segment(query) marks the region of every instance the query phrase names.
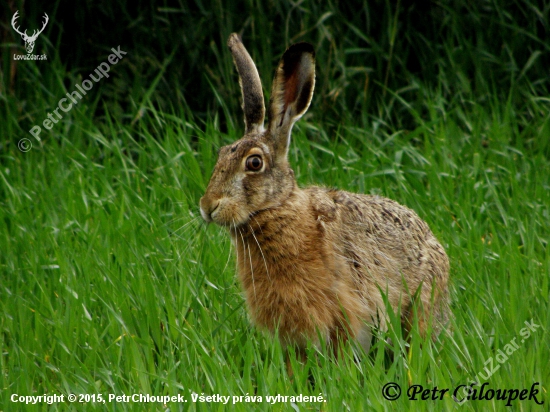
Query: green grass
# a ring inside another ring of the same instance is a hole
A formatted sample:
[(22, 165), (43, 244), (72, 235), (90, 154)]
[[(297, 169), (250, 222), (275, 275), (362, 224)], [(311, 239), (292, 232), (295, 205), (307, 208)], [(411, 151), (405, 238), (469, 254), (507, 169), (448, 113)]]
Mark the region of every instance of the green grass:
[[(168, 403), (169, 410), (477, 411), (494, 410), (548, 411), (550, 372), (550, 222), (550, 100), (548, 96), (548, 16), (550, 8), (525, 1), (458, 3), (449, 2), (418, 9), (418, 2), (400, 2), (401, 9), (386, 2), (341, 6), (328, 1), (325, 8), (306, 2), (244, 3), (246, 17), (233, 5), (198, 2), (186, 9), (161, 7), (151, 2), (147, 11), (122, 13), (124, 2), (88, 4), (63, 21), (60, 2), (50, 14), (51, 24), (37, 45), (46, 49), (50, 61), (11, 65), (10, 49), (4, 44), (0, 86), (0, 410), (168, 410), (159, 404), (20, 405), (9, 401), (13, 394), (183, 395), (187, 404)], [(351, 344), (337, 362), (324, 350), (310, 349), (307, 365), (294, 365), (295, 377), (288, 377), (281, 344), (251, 327), (235, 273), (235, 260), (227, 232), (201, 221), (198, 205), (216, 160), (216, 148), (238, 139), (243, 128), (235, 70), (224, 44), (229, 32), (242, 30), (268, 90), (276, 61), (289, 41), (308, 40), (317, 46), (317, 91), (310, 111), (295, 127), (289, 158), (300, 185), (315, 184), (386, 196), (410, 207), (425, 219), (450, 255), (453, 329), (435, 342), (421, 340), (415, 330), (408, 348), (397, 326), (376, 341), (369, 354), (360, 353), (356, 362)], [(471, 401), (459, 406), (447, 395), (441, 400), (410, 401), (405, 394), (393, 402), (383, 398), (382, 389), (389, 381), (400, 384), (404, 392), (412, 385), (452, 389), (470, 383), (514, 339), (519, 346), (488, 380), (492, 389), (524, 389), (539, 381), (541, 407), (532, 401), (514, 401), (511, 409), (496, 401)], [(95, 68), (118, 42), (130, 53), (72, 110), (37, 142), (27, 131), (42, 121), (62, 97)], [(265, 402), (228, 405), (192, 403), (192, 395), (261, 396)], [(266, 396), (322, 395), (326, 403), (267, 404)], [(82, 33), (69, 24), (89, 29), (92, 17), (98, 21), (98, 35)], [(34, 146), (26, 154), (17, 149), (17, 141), (28, 137)], [(526, 321), (541, 325), (526, 339), (521, 334)], [(118, 29), (107, 30), (113, 16), (121, 20)], [(63, 50), (73, 44), (74, 62)]]
[[(550, 92), (550, 4), (534, 0), (428, 1), (401, 0), (396, 2), (360, 0), (341, 2), (234, 0), (166, 1), (152, 0), (73, 3), (66, 0), (57, 0), (46, 5), (36, 0), (2, 2), (4, 34), (2, 52), (3, 63), (0, 90), (13, 91), (21, 101), (14, 129), (27, 131), (33, 124), (45, 95), (62, 85), (70, 90), (78, 76), (87, 77), (105, 58), (111, 48), (119, 45), (129, 53), (128, 58), (116, 66), (117, 75), (90, 92), (93, 98), (103, 99), (103, 105), (90, 107), (90, 115), (104, 115), (104, 104), (112, 115), (130, 122), (137, 115), (146, 95), (157, 110), (173, 113), (172, 107), (184, 108), (187, 114), (208, 123), (213, 113), (232, 113), (219, 117), (220, 129), (225, 132), (234, 128), (234, 119), (241, 119), (237, 76), (226, 43), (230, 32), (239, 32), (258, 66), (259, 74), (268, 82), (272, 79), (274, 66), (288, 45), (298, 41), (308, 41), (315, 46), (317, 61), (316, 98), (312, 105), (319, 117), (365, 126), (375, 117), (382, 117), (394, 130), (417, 127), (413, 113), (398, 103), (405, 100), (419, 115), (425, 115), (424, 88), (438, 89), (439, 98), (448, 101), (473, 97), (479, 102), (510, 96), (517, 108), (523, 107), (527, 95), (547, 96)], [(24, 64), (12, 65), (12, 46), (22, 50), (22, 40), (10, 27), (10, 18), (19, 9), (21, 27), (37, 28), (44, 12), (49, 12), (50, 22), (36, 44), (36, 53), (47, 53), (49, 60), (39, 64), (32, 74), (22, 75)], [(64, 68), (63, 73), (45, 73), (53, 62)], [(264, 87), (268, 93), (271, 87), (267, 82)], [(32, 89), (39, 84), (46, 87)]]
[[(290, 158), (300, 184), (323, 184), (359, 192), (383, 194), (413, 208), (428, 222), (447, 250), (452, 264), (453, 333), (433, 344), (413, 335), (410, 354), (402, 343), (389, 350), (382, 339), (356, 364), (350, 351), (337, 363), (324, 352), (312, 354), (306, 366), (297, 366), (294, 379), (287, 377), (284, 354), (279, 343), (251, 328), (234, 271), (234, 261), (227, 233), (215, 226), (202, 224), (197, 206), (214, 164), (216, 148), (239, 137), (238, 132), (220, 133), (215, 123), (197, 124), (180, 113), (166, 114), (148, 107), (138, 124), (131, 127), (107, 116), (99, 124), (90, 124), (85, 104), (71, 111), (63, 125), (57, 125), (51, 137), (22, 154), (13, 144), (4, 148), (0, 173), (1, 189), (0, 322), (2, 335), (1, 402), (5, 411), (22, 409), (9, 401), (11, 394), (33, 395), (56, 393), (184, 395), (187, 405), (169, 404), (170, 410), (225, 410), (221, 405), (192, 404), (190, 394), (257, 395), (323, 395), (326, 404), (298, 404), (300, 410), (407, 410), (458, 410), (450, 396), (440, 401), (386, 401), (380, 393), (384, 384), (397, 381), (405, 390), (409, 383), (448, 389), (466, 383), (485, 368), (484, 362), (520, 334), (526, 320), (541, 326), (489, 380), (491, 388), (528, 388), (536, 381), (547, 391), (550, 375), (549, 326), (549, 254), (550, 178), (548, 101), (532, 97), (532, 121), (527, 125), (508, 103), (495, 101), (490, 108), (472, 103), (440, 112), (436, 96), (426, 102), (432, 115), (413, 130), (397, 130), (389, 134), (375, 122), (369, 129), (345, 124), (329, 135), (313, 113), (296, 127)], [(504, 410), (503, 402), (469, 402), (459, 410)], [(142, 410), (141, 404), (115, 403), (95, 407), (99, 410)], [(271, 406), (265, 402), (253, 405), (258, 410), (291, 410), (288, 402)], [(539, 410), (533, 402), (514, 402), (514, 409)], [(248, 411), (251, 404), (241, 403), (231, 408)], [(42, 404), (28, 410), (51, 410)], [(546, 391), (539, 398), (549, 402)]]

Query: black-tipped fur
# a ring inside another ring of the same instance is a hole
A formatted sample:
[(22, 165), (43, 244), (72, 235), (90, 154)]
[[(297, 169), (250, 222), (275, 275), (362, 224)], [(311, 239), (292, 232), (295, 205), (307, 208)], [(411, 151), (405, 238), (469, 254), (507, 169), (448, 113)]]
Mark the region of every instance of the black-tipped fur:
[(290, 142), (290, 132), (293, 125), (307, 110), (312, 99), (315, 81), (315, 54), (312, 44), (302, 42), (290, 46), (284, 54), (276, 71), (273, 83), (269, 109), (269, 131), (277, 149), (286, 153)]

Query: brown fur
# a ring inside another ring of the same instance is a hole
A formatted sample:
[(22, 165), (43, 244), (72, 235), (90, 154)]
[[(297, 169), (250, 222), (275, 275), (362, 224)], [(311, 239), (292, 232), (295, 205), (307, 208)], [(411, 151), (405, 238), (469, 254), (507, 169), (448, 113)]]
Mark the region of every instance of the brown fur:
[[(382, 294), (386, 294), (393, 311), (401, 310), (403, 327), (409, 331), (414, 314), (413, 305), (417, 308), (420, 332), (425, 334), (432, 316), (436, 335), (448, 320), (448, 281), (449, 263), (445, 252), (424, 221), (413, 211), (389, 199), (317, 187), (299, 189), (287, 160), (290, 131), (294, 122), (307, 110), (313, 92), (314, 76), (313, 52), (311, 46), (302, 44), (289, 48), (282, 59), (274, 81), (270, 110), (271, 116), (268, 130), (263, 130), (263, 119), (240, 140), (221, 149), (218, 161), (205, 194), (200, 202), (203, 219), (228, 227), (236, 250), (238, 276), (245, 293), (248, 308), (254, 324), (273, 333), (277, 330), (282, 342), (296, 344), (303, 349), (308, 339), (318, 343), (319, 337), (335, 344), (338, 338), (369, 339), (368, 329), (373, 326), (387, 330), (388, 317)], [(260, 172), (246, 169), (246, 158), (258, 155), (264, 163)], [(253, 70), (242, 66), (239, 70), (251, 77)], [(413, 296), (418, 293), (418, 302), (413, 302)]]

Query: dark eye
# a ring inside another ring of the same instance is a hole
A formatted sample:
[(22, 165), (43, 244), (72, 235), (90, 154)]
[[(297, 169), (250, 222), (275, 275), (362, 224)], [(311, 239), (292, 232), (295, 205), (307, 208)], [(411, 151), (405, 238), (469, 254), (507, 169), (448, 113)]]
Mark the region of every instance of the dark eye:
[(246, 160), (246, 169), (250, 171), (259, 171), (261, 170), (263, 165), (263, 161), (261, 157), (258, 155), (251, 155), (253, 156), (249, 156)]

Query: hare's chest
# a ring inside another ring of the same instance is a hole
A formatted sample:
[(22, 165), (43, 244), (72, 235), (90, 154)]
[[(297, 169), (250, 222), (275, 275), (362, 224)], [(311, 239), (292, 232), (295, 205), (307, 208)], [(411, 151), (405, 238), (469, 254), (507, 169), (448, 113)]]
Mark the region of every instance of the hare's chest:
[(260, 245), (255, 242), (236, 247), (238, 255), (238, 276), (245, 295), (247, 306), (254, 324), (273, 332), (278, 328), (280, 336), (297, 342), (305, 336), (315, 337), (316, 328), (328, 332), (334, 320), (334, 313), (338, 313), (338, 302), (337, 291), (334, 287), (334, 276), (333, 269), (328, 267), (320, 252), (307, 258), (302, 258), (295, 248), (280, 248), (276, 257), (268, 251), (259, 252)]

